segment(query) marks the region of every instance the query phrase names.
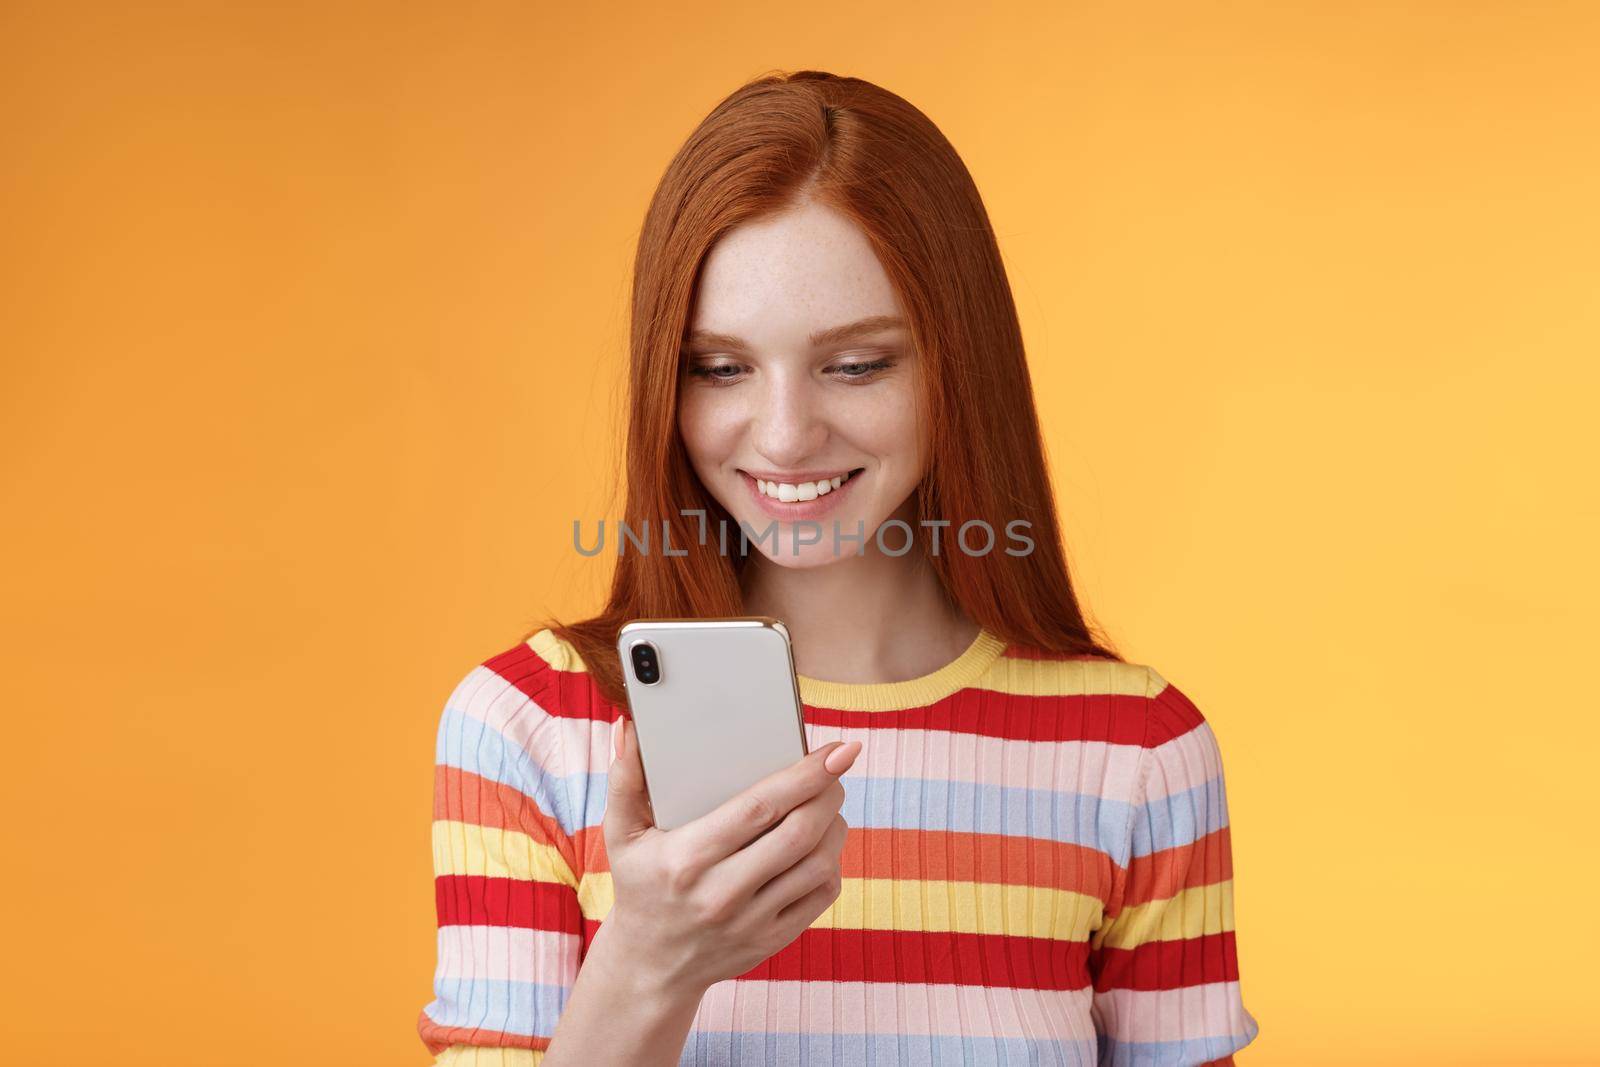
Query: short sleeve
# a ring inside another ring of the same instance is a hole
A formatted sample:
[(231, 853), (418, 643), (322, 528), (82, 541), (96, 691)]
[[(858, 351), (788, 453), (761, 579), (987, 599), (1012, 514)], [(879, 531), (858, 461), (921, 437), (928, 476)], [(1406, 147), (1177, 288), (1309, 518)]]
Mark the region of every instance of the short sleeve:
[(566, 779), (564, 723), (530, 696), (526, 679), (542, 666), (524, 646), (475, 668), (456, 687), (443, 710), (436, 739), (432, 843), (437, 922), (437, 955), (432, 1000), (419, 1014), (418, 1033), (437, 1064), (531, 1067), (540, 1063), (577, 975), (583, 951), (584, 918), (578, 901), (582, 859), (573, 839), (582, 822), (581, 791)]
[(1233, 1063), (1232, 1055), (1255, 1039), (1260, 1027), (1243, 1004), (1236, 945), (1230, 824), (1220, 751), (1210, 725), (1188, 697), (1151, 670), (1147, 706), (1149, 712), (1135, 791), (1129, 806), (1128, 833), (1101, 926), (1091, 935), (1089, 965), (1093, 983), (1091, 1012), (1099, 1035), (1099, 1067), (1191, 1067)]

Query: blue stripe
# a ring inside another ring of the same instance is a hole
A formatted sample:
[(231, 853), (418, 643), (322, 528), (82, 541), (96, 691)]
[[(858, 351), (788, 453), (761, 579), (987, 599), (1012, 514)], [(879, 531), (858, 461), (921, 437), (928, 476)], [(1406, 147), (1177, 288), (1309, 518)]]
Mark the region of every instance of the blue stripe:
[(1244, 1034), (1234, 1035), (1199, 1037), (1163, 1042), (1122, 1042), (1103, 1034), (1099, 1035), (1098, 1044), (1101, 1067), (1174, 1067), (1208, 1063), (1240, 1051), (1258, 1035), (1259, 1027), (1252, 1019), (1250, 1027)]
[(1145, 803), (1135, 810), (1131, 845), (1133, 857), (1142, 857), (1158, 851), (1191, 844), (1200, 838), (1227, 825), (1228, 815), (1223, 778), (1219, 774), (1199, 786)]
[(440, 1026), (476, 1028), (526, 1036), (551, 1036), (571, 991), (570, 987), (555, 985), (461, 977), (451, 978), (436, 976), (434, 984), (435, 1000), (425, 1007), (426, 1015)]
[(883, 1067), (902, 1064), (961, 1067), (1016, 1067), (1023, 1064), (1044, 1067), (1097, 1067), (1097, 1050), (1093, 1041), (1073, 1043), (1048, 1039), (899, 1034), (763, 1032), (690, 1031), (679, 1061), (680, 1067), (730, 1067), (734, 1065), (811, 1065), (815, 1067)]
[(841, 780), (847, 794), (841, 813), (850, 827), (981, 833), (1032, 838), (1081, 845), (1105, 851), (1125, 867), (1131, 809), (1127, 803), (1090, 794), (1043, 788), (1034, 789), (968, 782), (917, 778), (852, 778), (847, 775)]

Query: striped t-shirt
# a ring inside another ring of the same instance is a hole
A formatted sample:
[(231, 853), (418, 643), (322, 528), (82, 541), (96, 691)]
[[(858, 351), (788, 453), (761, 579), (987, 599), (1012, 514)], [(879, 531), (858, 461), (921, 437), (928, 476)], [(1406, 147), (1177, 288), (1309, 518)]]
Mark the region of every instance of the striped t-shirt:
[[(1173, 1067), (1222, 1063), (1255, 1038), (1259, 1026), (1242, 1002), (1235, 940), (1229, 819), (1218, 742), (1196, 705), (1147, 665), (1038, 654), (982, 631), (962, 656), (923, 678), (882, 685), (799, 679), (808, 745), (859, 739), (863, 751), (842, 778), (847, 831), (840, 896), (795, 941), (746, 973), (711, 986), (702, 999), (681, 1055), (684, 1065), (1032, 1064)], [(473, 669), (450, 694), (438, 729), (432, 834), (438, 926), (434, 997), (418, 1018), (419, 1035), (438, 1063), (531, 1066), (541, 1062), (585, 953), (614, 898), (602, 831), (615, 708), (599, 694), (572, 645), (543, 630)]]

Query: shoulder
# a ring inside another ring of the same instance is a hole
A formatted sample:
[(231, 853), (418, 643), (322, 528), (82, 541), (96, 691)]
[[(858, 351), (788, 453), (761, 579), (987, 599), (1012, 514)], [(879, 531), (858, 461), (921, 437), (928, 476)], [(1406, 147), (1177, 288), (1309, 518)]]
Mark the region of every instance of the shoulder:
[(599, 693), (575, 649), (549, 629), (541, 629), (523, 640), (483, 658), (464, 673), (451, 692), (442, 715), (439, 740), (441, 762), (459, 762), (470, 754), (446, 750), (471, 745), (481, 750), (474, 758), (481, 761), (499, 750), (503, 758), (519, 760), (517, 753), (525, 753), (542, 765), (581, 769), (590, 765), (594, 734), (599, 727), (601, 743), (609, 743), (609, 729), (618, 712)]
[(488, 656), (472, 667), (458, 685), (457, 693), (477, 702), (494, 698), (483, 695), (513, 691), (538, 704), (549, 715), (588, 717), (605, 704), (576, 648), (552, 630), (544, 627), (517, 643)]
[(1008, 641), (973, 687), (988, 694), (1005, 694), (1009, 705), (1047, 716), (1056, 723), (1046, 729), (1051, 736), (1122, 745), (1138, 745), (1144, 735), (1148, 698), (1152, 686), (1146, 666), (1097, 655), (1054, 652)]
[(1187, 693), (1151, 666), (1141, 665), (1147, 676), (1148, 686), (1146, 697), (1150, 723), (1150, 736), (1147, 743), (1154, 746), (1203, 727), (1209, 732), (1209, 725), (1202, 711)]
[(1059, 705), (1064, 698), (1074, 706), (1094, 707), (1109, 720), (1109, 740), (1154, 748), (1199, 728), (1208, 728), (1206, 718), (1191, 696), (1150, 663), (1046, 651), (1017, 643), (1007, 643), (981, 679), (980, 687), (1018, 696), (1045, 698)]
[(993, 688), (1024, 694), (1047, 696), (1105, 696), (1143, 698), (1151, 687), (1146, 666), (1095, 655), (1061, 653), (1044, 650), (1016, 642), (1006, 642), (986, 672), (985, 682)]
[(1148, 763), (1147, 792), (1165, 794), (1181, 789), (1201, 789), (1222, 781), (1223, 773), (1222, 753), (1211, 723), (1188, 693), (1149, 665), (1144, 665), (1151, 686), (1146, 700), (1147, 715), (1144, 754)]

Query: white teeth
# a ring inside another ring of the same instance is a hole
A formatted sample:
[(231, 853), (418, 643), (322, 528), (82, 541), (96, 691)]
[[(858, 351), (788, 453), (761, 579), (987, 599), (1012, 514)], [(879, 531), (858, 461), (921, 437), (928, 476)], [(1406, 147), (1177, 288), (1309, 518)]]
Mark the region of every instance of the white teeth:
[(809, 501), (839, 488), (851, 476), (847, 473), (816, 481), (795, 484), (774, 482), (763, 479), (756, 479), (758, 489), (762, 494), (784, 502)]

